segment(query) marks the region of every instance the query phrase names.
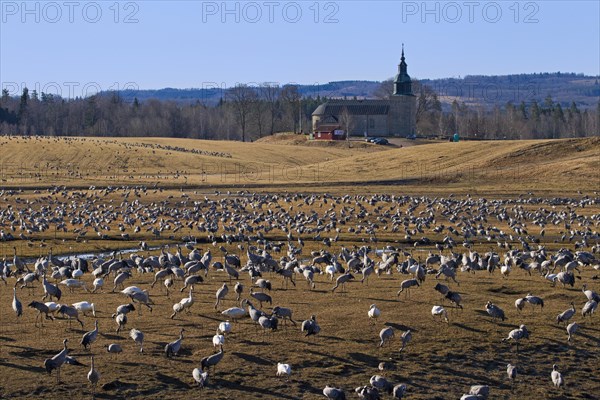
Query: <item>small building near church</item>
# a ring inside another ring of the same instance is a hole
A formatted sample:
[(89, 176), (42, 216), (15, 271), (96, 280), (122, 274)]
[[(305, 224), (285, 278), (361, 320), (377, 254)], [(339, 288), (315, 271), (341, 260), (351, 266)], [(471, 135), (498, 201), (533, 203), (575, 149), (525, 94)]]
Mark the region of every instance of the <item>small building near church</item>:
[(361, 136), (365, 134), (369, 136), (389, 136), (408, 137), (416, 134), (416, 97), (412, 91), (412, 81), (407, 72), (407, 65), (404, 54), (404, 49), (402, 49), (401, 61), (398, 67), (398, 73), (395, 77), (393, 94), (386, 100), (331, 100), (318, 106), (312, 114), (312, 124), (313, 132), (323, 131), (322, 126), (331, 125), (333, 120), (350, 136)]
[(344, 140), (347, 138), (346, 133), (339, 124), (321, 124), (318, 130), (313, 132), (313, 140)]

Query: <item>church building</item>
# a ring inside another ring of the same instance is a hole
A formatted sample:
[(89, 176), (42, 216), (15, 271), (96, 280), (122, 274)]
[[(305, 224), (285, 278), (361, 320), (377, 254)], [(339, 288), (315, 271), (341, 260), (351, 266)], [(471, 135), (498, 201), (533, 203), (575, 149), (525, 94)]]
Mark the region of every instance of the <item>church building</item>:
[(393, 84), (393, 94), (386, 100), (331, 100), (318, 106), (312, 114), (312, 123), (313, 133), (334, 128), (345, 130), (349, 136), (389, 136), (408, 137), (416, 134), (416, 97), (413, 93), (411, 79), (407, 72), (407, 65), (404, 54), (404, 49), (402, 49), (401, 61), (398, 67), (398, 73), (395, 77)]

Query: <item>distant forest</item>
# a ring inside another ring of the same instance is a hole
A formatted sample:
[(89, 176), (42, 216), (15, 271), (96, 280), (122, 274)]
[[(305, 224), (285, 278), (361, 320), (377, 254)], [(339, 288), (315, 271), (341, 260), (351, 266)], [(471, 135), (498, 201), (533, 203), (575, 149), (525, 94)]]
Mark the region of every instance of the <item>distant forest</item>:
[[(333, 82), (319, 86), (266, 84), (258, 85), (240, 85), (230, 88), (142, 91), (103, 92), (89, 97), (69, 99), (24, 88), (18, 97), (3, 89), (0, 99), (0, 134), (14, 135), (85, 136), (151, 136), (249, 141), (278, 132), (307, 132), (311, 130), (311, 114), (318, 105), (328, 99), (351, 98), (386, 98), (391, 92), (391, 80), (380, 82), (356, 81)], [(501, 76), (472, 76), (441, 80), (414, 81), (413, 90), (418, 99), (417, 116), (417, 135), (446, 137), (457, 131), (464, 137), (482, 139), (514, 139), (578, 137), (600, 135), (600, 86), (597, 78), (574, 74), (555, 73)]]

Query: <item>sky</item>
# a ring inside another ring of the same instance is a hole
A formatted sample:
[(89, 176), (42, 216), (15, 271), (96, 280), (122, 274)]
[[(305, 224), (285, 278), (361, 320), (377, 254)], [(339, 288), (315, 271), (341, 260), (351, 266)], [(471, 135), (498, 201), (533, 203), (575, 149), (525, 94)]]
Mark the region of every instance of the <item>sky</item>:
[(600, 75), (600, 1), (594, 1), (326, 1), (114, 1), (0, 1), (0, 84), (12, 94), (19, 93), (23, 87), (72, 97), (100, 90), (131, 88), (136, 89), (230, 87), (240, 83), (319, 84), (342, 80), (384, 80), (396, 74), (403, 42), (410, 76), (429, 79), (473, 75), (497, 75), (557, 71)]

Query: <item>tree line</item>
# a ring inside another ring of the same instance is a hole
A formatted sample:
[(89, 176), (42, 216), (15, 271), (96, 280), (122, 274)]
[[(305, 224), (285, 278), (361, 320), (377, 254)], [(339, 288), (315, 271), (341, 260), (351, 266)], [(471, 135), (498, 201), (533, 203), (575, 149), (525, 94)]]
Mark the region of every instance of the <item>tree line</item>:
[[(124, 101), (118, 92), (106, 92), (83, 98), (66, 99), (50, 94), (23, 89), (21, 96), (10, 96), (7, 90), (3, 90), (0, 99), (0, 134), (7, 135), (88, 136), (150, 136), (251, 141), (278, 132), (308, 132), (312, 130), (311, 114), (318, 105), (329, 100), (325, 97), (302, 96), (297, 85), (283, 86), (265, 84), (258, 86), (239, 85), (226, 90), (217, 105), (208, 105), (199, 101), (189, 104), (152, 99), (141, 102), (136, 98), (130, 102)], [(534, 100), (517, 104), (509, 102), (502, 106), (495, 105), (491, 110), (483, 105), (468, 104), (454, 100), (450, 111), (443, 111), (437, 93), (429, 86), (413, 81), (413, 91), (417, 98), (417, 135), (447, 137), (457, 132), (463, 137), (486, 139), (520, 139), (580, 137), (598, 135), (600, 131), (600, 101), (595, 109), (579, 109), (574, 101), (567, 108), (548, 96), (540, 105)], [(392, 93), (392, 81), (387, 79), (374, 93), (375, 97), (386, 98)]]
[[(413, 80), (413, 92), (417, 98), (416, 121), (418, 135), (432, 137), (448, 137), (457, 132), (463, 137), (474, 139), (542, 139), (583, 137), (600, 135), (600, 99), (595, 109), (581, 109), (572, 101), (569, 107), (564, 107), (549, 95), (540, 104), (535, 100), (514, 104), (509, 101), (504, 106), (494, 105), (491, 109), (484, 104), (473, 105), (455, 100), (451, 101), (451, 111), (443, 112), (438, 94), (429, 86)], [(380, 98), (387, 98), (393, 91), (393, 83), (391, 79), (383, 82), (374, 95)]]

